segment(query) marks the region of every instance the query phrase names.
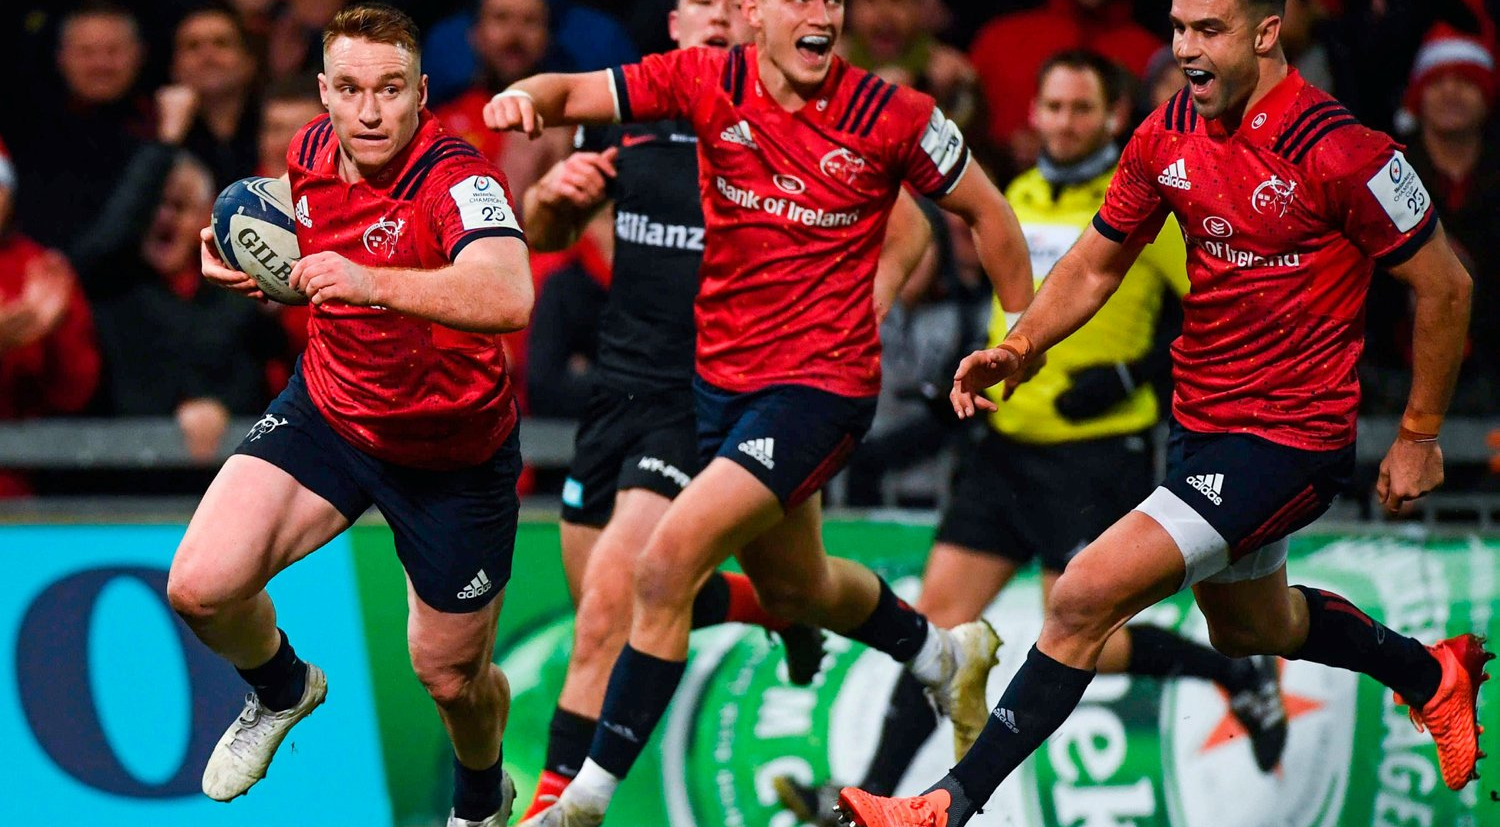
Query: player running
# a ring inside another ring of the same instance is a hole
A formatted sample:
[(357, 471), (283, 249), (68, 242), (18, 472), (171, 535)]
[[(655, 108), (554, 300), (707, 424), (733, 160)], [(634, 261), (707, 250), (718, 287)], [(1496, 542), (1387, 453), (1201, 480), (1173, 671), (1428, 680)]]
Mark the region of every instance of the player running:
[[(510, 814), (515, 788), (501, 768), (501, 736), (509, 704), (509, 684), (491, 659), (502, 592), (510, 576), (518, 506), (515, 484), (520, 469), (515, 406), (497, 334), (525, 327), (534, 301), (526, 246), (500, 172), (469, 145), (444, 133), (426, 107), (427, 78), (421, 73), (417, 27), (404, 13), (375, 5), (344, 8), (325, 29), (320, 93), (329, 113), (302, 128), (288, 147), (289, 176), (303, 255), (289, 279), (312, 303), (309, 346), (289, 384), (218, 474), (199, 505), (173, 562), (168, 586), (171, 603), (203, 642), (233, 664), (252, 689), (243, 711), (217, 744), (204, 771), (203, 792), (224, 802), (243, 794), (262, 777), (287, 731), (324, 701), (324, 672), (300, 659), (281, 630), (265, 586), (272, 577), (342, 532), (373, 503), (389, 521), (408, 581), (408, 642), (415, 672), (432, 697), (455, 749), (452, 827), (503, 827)], [(210, 281), (254, 296), (255, 282), (219, 261), (204, 229), (203, 272)]]
[[(646, 124), (580, 128), (577, 152), (553, 167), (525, 196), (527, 224), (532, 249), (557, 250), (570, 245), (593, 216), (613, 202), (615, 223), (613, 277), (601, 325), (595, 387), (577, 433), (573, 463), (564, 490), (561, 525), (562, 557), (577, 610), (568, 670), (549, 729), (545, 763), (526, 819), (553, 802), (587, 759), (611, 667), (629, 632), (630, 579), (621, 577), (673, 500), (699, 469), (692, 386), (694, 337), (693, 310), (705, 236), (697, 173), (697, 139), (688, 121), (665, 120)], [(821, 633), (805, 625), (788, 623), (765, 612), (744, 574), (715, 571), (698, 593), (693, 606), (693, 628), (730, 621), (755, 623), (775, 632), (786, 642), (789, 681), (805, 685), (814, 678), (823, 656)], [(683, 49), (701, 46), (722, 49), (748, 40), (748, 29), (733, 0), (681, 0), (667, 18), (670, 35)]]
[(1286, 584), (1287, 535), (1318, 517), (1346, 482), (1353, 467), (1363, 302), (1376, 261), (1412, 287), (1416, 297), (1413, 381), (1400, 435), (1381, 464), (1377, 494), (1391, 511), (1437, 487), (1444, 475), (1437, 435), (1453, 388), (1467, 326), (1472, 283), (1448, 245), (1422, 183), (1390, 137), (1360, 125), (1348, 111), (1288, 68), (1279, 40), (1281, 0), (1173, 0), (1174, 53), (1190, 85), (1149, 117), (1133, 136), (1092, 226), (1054, 268), (1036, 302), (999, 347), (967, 356), (956, 376), (951, 400), (962, 417), (996, 407), (979, 394), (1076, 330), (1100, 309), (1170, 212), (1187, 235), (1190, 281), (1183, 334), (1174, 345), (1174, 417), (1166, 482), (1073, 559), (1054, 587), (1039, 640), (1005, 692), (975, 746), (922, 797), (890, 799), (847, 787), (839, 803), (844, 817), (864, 827), (961, 827), (1009, 774), (1065, 720), (1088, 686), (1110, 633), (1139, 611), (1190, 585), (1218, 650), (1233, 656), (1272, 654), (1363, 672), (1392, 688), (1436, 741), (1442, 775), (1449, 788), (1461, 789), (1473, 776), (1478, 755), (1476, 697), (1487, 655), (1472, 634), (1427, 646), (1383, 626), (1335, 593)]
[[(937, 530), (916, 608), (939, 626), (950, 627), (978, 618), (1019, 571), (1035, 558), (1040, 564), (1044, 600), (1070, 558), (1152, 490), (1154, 469), (1148, 441), (1159, 412), (1151, 381), (1166, 371), (1168, 336), (1177, 333), (1176, 312), (1163, 307), (1163, 294), (1182, 295), (1188, 288), (1182, 236), (1175, 220), (1168, 218), (1156, 241), (1146, 246), (1109, 301), (1076, 333), (1049, 350), (1047, 368), (988, 416), (986, 436), (962, 458), (953, 496)], [(1121, 72), (1104, 58), (1085, 51), (1067, 51), (1048, 59), (1039, 73), (1031, 121), (1042, 142), (1042, 163), (1022, 174), (1005, 191), (1025, 231), (1037, 285), (1090, 223), (1115, 173), (1121, 150), (1112, 138), (1118, 130)], [(1245, 727), (1258, 767), (1267, 772), (1281, 759), (1287, 728), (1274, 659), (1233, 659), (1161, 628), (1141, 625), (1122, 628), (1105, 644), (1098, 671), (1155, 677), (1186, 676), (1215, 681), (1227, 691), (1231, 711)], [(903, 674), (893, 690), (874, 757), (859, 788), (890, 796), (938, 723), (919, 685)], [(780, 799), (804, 823), (835, 826), (838, 784), (807, 785), (788, 774), (773, 780)], [(1007, 332), (1002, 313), (991, 318), (990, 342), (998, 345)]]
[(558, 801), (526, 824), (577, 827), (600, 824), (613, 791), (635, 762), (683, 675), (694, 594), (719, 562), (735, 554), (769, 611), (847, 635), (904, 661), (954, 721), (961, 748), (984, 719), (983, 690), (999, 639), (983, 622), (942, 631), (902, 602), (864, 566), (827, 557), (820, 540), (820, 490), (869, 427), (879, 380), (879, 347), (871, 292), (882, 233), (903, 180), (968, 220), (1006, 311), (1023, 310), (1031, 293), (1029, 264), (1015, 215), (981, 171), (971, 170), (961, 133), (924, 95), (888, 84), (832, 55), (845, 12), (838, 0), (748, 0), (743, 8), (755, 34), (755, 45), (728, 50), (684, 49), (606, 72), (532, 77), (495, 97), (485, 111), (489, 126), (535, 133), (545, 124), (687, 118), (699, 139), (700, 177), (707, 234), (696, 314), (698, 332), (695, 389), (701, 456), (713, 458), (668, 509), (636, 561), (631, 635), (612, 672), (589, 760)]

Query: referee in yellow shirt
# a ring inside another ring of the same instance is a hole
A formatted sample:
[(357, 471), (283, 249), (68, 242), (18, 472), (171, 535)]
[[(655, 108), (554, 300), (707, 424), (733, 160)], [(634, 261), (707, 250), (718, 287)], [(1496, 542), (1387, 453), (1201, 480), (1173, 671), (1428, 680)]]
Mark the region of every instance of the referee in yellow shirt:
[[(941, 519), (916, 608), (940, 626), (951, 627), (977, 618), (1015, 574), (1034, 559), (1040, 561), (1044, 597), (1071, 557), (1148, 494), (1155, 482), (1149, 432), (1161, 416), (1150, 378), (1163, 375), (1170, 360), (1157, 332), (1165, 298), (1173, 301), (1188, 290), (1183, 237), (1170, 217), (1155, 243), (1147, 247), (1107, 304), (1081, 329), (1049, 350), (1045, 367), (998, 407), (982, 440), (964, 455), (950, 505)], [(1044, 148), (1039, 165), (1019, 176), (1005, 192), (1024, 229), (1038, 286), (1056, 261), (1074, 244), (1102, 204), (1120, 153), (1113, 139), (1124, 113), (1121, 71), (1102, 57), (1081, 50), (1056, 55), (1042, 67), (1031, 119)], [(1118, 631), (1105, 647), (1098, 671), (1160, 677), (1187, 676), (1215, 681), (1228, 691), (1232, 711), (1248, 730), (1258, 767), (1269, 772), (1278, 762), (1286, 740), (1286, 720), (1274, 658), (1234, 660), (1161, 628), (1134, 624)], [(937, 722), (919, 684), (904, 677), (896, 684), (873, 762), (859, 787), (878, 795), (890, 795)], [(781, 802), (807, 824), (833, 825), (838, 784), (805, 785), (787, 775), (774, 780)], [(989, 332), (991, 345), (1003, 340), (1010, 321), (996, 303)]]

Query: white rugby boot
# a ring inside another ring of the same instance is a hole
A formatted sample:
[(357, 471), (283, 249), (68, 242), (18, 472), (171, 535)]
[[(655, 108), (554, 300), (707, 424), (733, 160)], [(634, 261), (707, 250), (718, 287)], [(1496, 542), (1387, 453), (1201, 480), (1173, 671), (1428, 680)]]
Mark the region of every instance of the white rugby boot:
[(247, 695), (245, 705), (239, 716), (218, 741), (206, 765), (202, 779), (202, 791), (212, 799), (226, 802), (246, 793), (252, 786), (264, 777), (274, 754), (293, 726), (307, 716), (326, 699), (327, 689), (326, 676), (318, 666), (308, 663), (305, 689), (298, 703), (289, 709), (281, 711), (268, 710), (253, 692)]
[(945, 630), (932, 625), (931, 632), (945, 637), (942, 643), (942, 680), (926, 686), (939, 713), (951, 719), (954, 731), (955, 758), (961, 759), (977, 739), (988, 719), (989, 711), (985, 693), (989, 673), (998, 662), (997, 652), (1002, 641), (988, 621), (982, 619)]
[(451, 811), (447, 823), (447, 827), (507, 827), (512, 811), (516, 795), (515, 785), (509, 773), (502, 770), (501, 791), (502, 798), (500, 808), (491, 816), (481, 821), (475, 821), (459, 818)]
[(587, 808), (563, 795), (550, 805), (529, 819), (518, 823), (515, 827), (598, 827), (603, 823), (604, 811)]

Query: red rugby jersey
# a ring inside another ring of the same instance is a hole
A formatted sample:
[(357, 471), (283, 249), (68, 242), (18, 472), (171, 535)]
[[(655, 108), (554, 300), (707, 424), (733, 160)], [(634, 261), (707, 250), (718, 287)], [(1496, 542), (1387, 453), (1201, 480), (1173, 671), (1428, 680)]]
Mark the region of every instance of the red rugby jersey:
[(1118, 242), (1137, 232), (1154, 237), (1168, 211), (1176, 216), (1186, 239), (1191, 290), (1184, 300), (1184, 332), (1173, 345), (1176, 418), (1191, 431), (1251, 433), (1288, 446), (1312, 450), (1334, 449), (1354, 441), (1359, 393), (1356, 364), (1363, 347), (1364, 301), (1375, 262), (1391, 267), (1408, 259), (1431, 237), (1438, 219), (1421, 181), (1391, 137), (1361, 125), (1343, 106), (1292, 71), (1246, 114), (1240, 127), (1230, 134), (1220, 122), (1200, 118), (1185, 89), (1150, 116), (1129, 141), (1094, 227)]
[[(357, 447), (377, 457), (407, 466), (441, 469), (475, 465), (489, 458), (510, 434), (517, 417), (498, 335), (458, 331), (434, 322), (382, 308), (328, 303), (311, 308), (308, 345), (300, 365), (312, 398), (334, 430)], [(333, 251), (358, 264), (372, 267), (434, 269), (449, 265), (467, 244), (479, 238), (501, 236), (523, 237), (502, 174), (469, 144), (446, 133), (425, 109), (413, 140), (374, 178), (350, 184), (337, 175), (338, 142), (327, 115), (310, 122), (291, 140), (287, 160), (302, 254)]]
[(621, 121), (684, 118), (699, 136), (699, 178), (707, 233), (696, 308), (698, 373), (709, 383), (741, 393), (776, 384), (800, 384), (847, 396), (878, 394), (880, 346), (872, 302), (873, 279), (888, 217), (902, 181), (935, 198), (952, 192), (970, 158), (958, 128), (924, 94), (886, 83), (836, 57), (820, 91), (800, 111), (787, 112), (765, 93), (759, 82), (755, 47), (679, 49), (612, 70), (611, 78)]

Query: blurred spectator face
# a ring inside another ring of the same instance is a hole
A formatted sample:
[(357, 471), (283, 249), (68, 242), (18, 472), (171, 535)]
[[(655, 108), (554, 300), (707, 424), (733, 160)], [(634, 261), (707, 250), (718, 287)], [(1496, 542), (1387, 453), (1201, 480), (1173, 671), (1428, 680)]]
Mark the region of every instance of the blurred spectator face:
[(172, 75), (177, 82), (191, 87), (204, 97), (239, 96), (248, 88), (254, 71), (254, 61), (235, 21), (223, 11), (205, 11), (189, 15), (178, 26), (175, 36)]
[(378, 170), (408, 144), (417, 130), (421, 110), (427, 99), (427, 79), (421, 74), (419, 57), (402, 47), (343, 36), (333, 41), (324, 53), (324, 73), (319, 75), (320, 93), (344, 152), (362, 173)]
[(877, 61), (896, 61), (920, 33), (922, 10), (920, 0), (858, 0), (849, 10), (849, 25), (851, 32), (858, 36)]
[(1046, 156), (1059, 164), (1071, 164), (1090, 156), (1112, 138), (1111, 110), (1103, 84), (1095, 72), (1089, 69), (1063, 65), (1052, 68), (1042, 80), (1032, 108), (1031, 123), (1038, 133)]
[(744, 0), (744, 13), (754, 31), (761, 50), (775, 67), (795, 86), (813, 89), (822, 83), (831, 67), (833, 49), (844, 26), (845, 6), (843, 0)]
[(1484, 91), (1470, 79), (1457, 72), (1443, 72), (1426, 83), (1422, 90), (1420, 102), (1420, 119), (1423, 127), (1439, 134), (1457, 134), (1476, 133), (1481, 131), (1488, 115), (1488, 110)]
[(1272, 46), (1272, 40), (1266, 32), (1275, 18), (1264, 18), (1245, 0), (1172, 0), (1171, 21), (1173, 29), (1173, 53), (1186, 75), (1192, 99), (1200, 115), (1210, 119), (1219, 118), (1246, 101), (1259, 81), (1257, 37), (1268, 51)]
[(188, 160), (177, 162), (167, 180), (161, 201), (142, 245), (141, 256), (154, 271), (165, 276), (175, 275), (197, 264), (200, 228), (207, 226), (213, 196), (212, 179), (208, 171), (197, 162)]
[(83, 103), (97, 104), (119, 100), (128, 93), (136, 80), (144, 57), (144, 52), (135, 23), (131, 18), (114, 14), (92, 14), (74, 18), (65, 23), (60, 36), (57, 57), (59, 70), (71, 94)]
[(1165, 70), (1159, 73), (1150, 80), (1148, 91), (1149, 99), (1152, 109), (1158, 108), (1163, 105), (1175, 94), (1186, 85), (1186, 78), (1176, 65), (1172, 64)]
[(738, 0), (680, 0), (668, 19), (670, 37), (681, 48), (692, 48), (700, 46), (723, 48), (746, 42), (750, 39), (750, 30), (738, 7)]
[(278, 177), (287, 172), (286, 157), (289, 144), (297, 131), (303, 126), (326, 111), (316, 96), (311, 96), (304, 98), (269, 99), (263, 109), (259, 143), (259, 166), (260, 174), (271, 177)]
[(504, 83), (509, 83), (533, 73), (546, 54), (549, 45), (548, 10), (544, 0), (483, 0), (472, 34), (473, 45), (486, 66)]

